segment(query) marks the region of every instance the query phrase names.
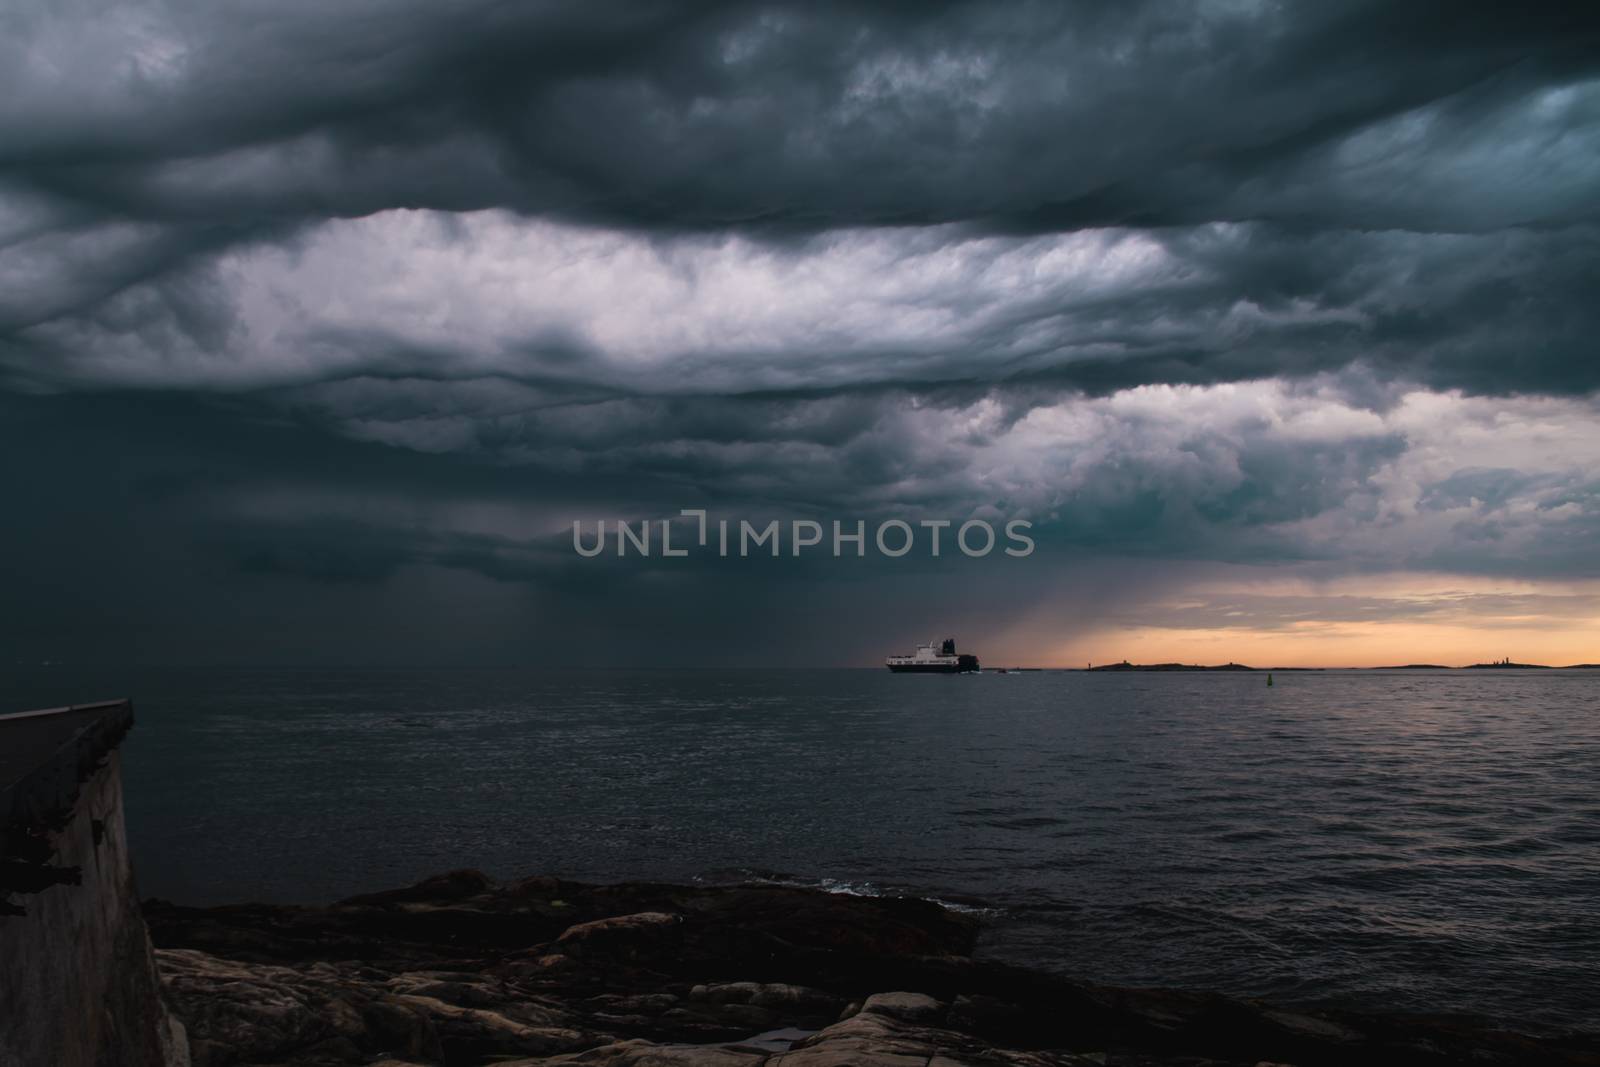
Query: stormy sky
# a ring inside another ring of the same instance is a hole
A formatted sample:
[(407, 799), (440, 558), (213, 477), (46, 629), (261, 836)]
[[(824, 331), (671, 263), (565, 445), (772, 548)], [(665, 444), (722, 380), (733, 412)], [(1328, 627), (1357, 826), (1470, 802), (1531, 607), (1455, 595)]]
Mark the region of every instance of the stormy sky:
[[(0, 661), (414, 664), (869, 664), (924, 637), (953, 632), (993, 664), (1165, 659), (1323, 664), (1600, 660), (1600, 16), (1594, 4), (1354, 3), (696, 3), (174, 0), (162, 3), (11, 0), (0, 36)], [(572, 550), (572, 521), (667, 519), (687, 507), (750, 520), (1028, 519), (1038, 548), (1030, 557), (583, 559)]]

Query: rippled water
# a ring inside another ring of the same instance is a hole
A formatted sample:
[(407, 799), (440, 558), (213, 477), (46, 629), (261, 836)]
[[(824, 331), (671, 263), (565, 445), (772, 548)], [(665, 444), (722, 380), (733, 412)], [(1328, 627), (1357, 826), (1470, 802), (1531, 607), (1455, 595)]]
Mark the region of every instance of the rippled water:
[(130, 832), (144, 892), (188, 902), (325, 900), (471, 864), (503, 876), (546, 871), (583, 879), (772, 877), (867, 892), (908, 891), (986, 910), (986, 953), (1114, 983), (1169, 985), (1371, 1007), (1475, 1012), (1531, 1027), (1600, 1029), (1600, 672), (1332, 672), (1263, 676), (1048, 673), (921, 678), (875, 671), (467, 672), (189, 671), (10, 677), (0, 683), (1, 711), (125, 692), (135, 696), (140, 725), (125, 747)]

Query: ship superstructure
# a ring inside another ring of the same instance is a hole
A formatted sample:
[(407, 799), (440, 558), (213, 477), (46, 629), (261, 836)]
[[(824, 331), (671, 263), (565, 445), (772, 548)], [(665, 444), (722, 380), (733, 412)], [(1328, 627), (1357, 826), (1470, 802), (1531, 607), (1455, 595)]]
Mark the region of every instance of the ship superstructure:
[(900, 673), (957, 673), (976, 672), (980, 670), (978, 658), (974, 654), (957, 652), (954, 638), (945, 638), (942, 642), (934, 641), (919, 645), (913, 654), (886, 657), (886, 665), (890, 671)]

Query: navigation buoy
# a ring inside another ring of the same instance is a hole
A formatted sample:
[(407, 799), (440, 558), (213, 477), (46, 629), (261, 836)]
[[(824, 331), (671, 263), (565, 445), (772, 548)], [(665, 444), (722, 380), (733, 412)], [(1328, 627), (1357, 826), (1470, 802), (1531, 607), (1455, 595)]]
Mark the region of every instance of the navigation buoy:
[(1270, 687), (1274, 686), (1273, 678), (1271, 673), (1269, 673), (1267, 679), (1267, 686)]

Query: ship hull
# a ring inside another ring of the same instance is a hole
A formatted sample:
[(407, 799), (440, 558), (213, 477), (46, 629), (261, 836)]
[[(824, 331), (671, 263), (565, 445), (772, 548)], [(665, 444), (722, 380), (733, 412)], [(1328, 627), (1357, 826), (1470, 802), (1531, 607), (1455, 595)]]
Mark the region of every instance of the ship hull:
[(975, 672), (979, 670), (979, 663), (975, 656), (961, 655), (956, 663), (896, 663), (892, 662), (885, 664), (892, 673), (925, 673), (950, 674)]

